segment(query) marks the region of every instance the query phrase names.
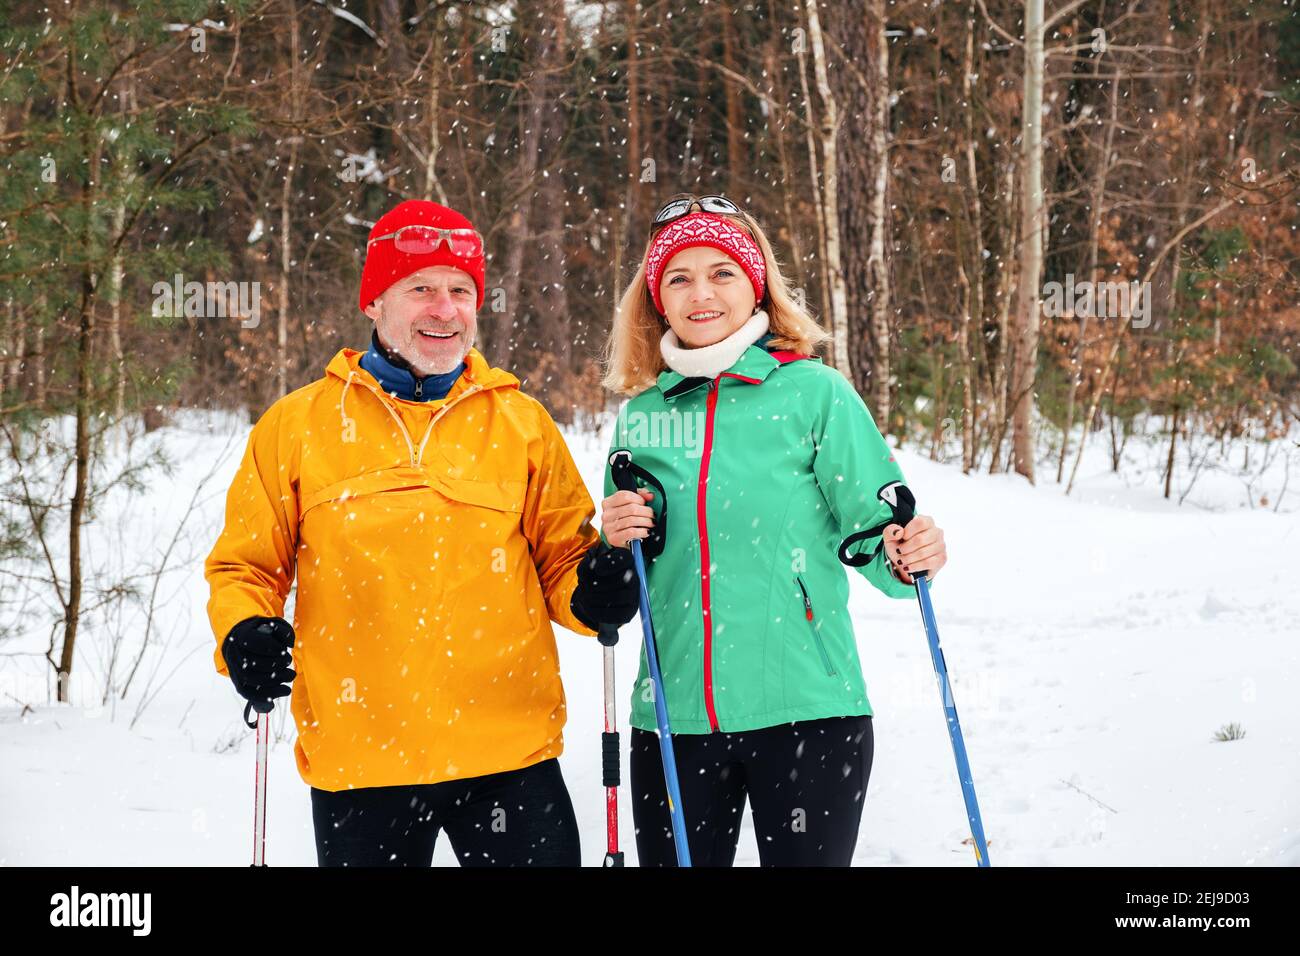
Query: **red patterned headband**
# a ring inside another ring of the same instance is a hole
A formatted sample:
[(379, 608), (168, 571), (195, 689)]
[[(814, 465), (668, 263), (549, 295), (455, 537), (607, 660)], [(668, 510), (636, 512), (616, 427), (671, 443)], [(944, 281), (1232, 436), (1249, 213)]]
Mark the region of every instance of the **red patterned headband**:
[(765, 293), (766, 270), (762, 253), (754, 239), (724, 216), (701, 212), (695, 212), (673, 221), (656, 235), (647, 257), (646, 268), (646, 280), (659, 315), (666, 315), (659, 289), (664, 269), (675, 254), (685, 248), (693, 246), (709, 246), (723, 251), (736, 261), (748, 276), (754, 289), (756, 300), (761, 302)]

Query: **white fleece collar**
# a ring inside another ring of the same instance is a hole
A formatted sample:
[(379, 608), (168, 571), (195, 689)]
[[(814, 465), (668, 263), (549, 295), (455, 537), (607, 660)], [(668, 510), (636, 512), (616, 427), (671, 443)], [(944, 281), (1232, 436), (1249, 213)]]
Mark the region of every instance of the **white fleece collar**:
[(711, 345), (695, 348), (684, 348), (671, 328), (667, 329), (660, 342), (660, 350), (666, 364), (673, 370), (686, 377), (704, 377), (713, 378), (730, 368), (748, 347), (758, 341), (769, 329), (769, 318), (765, 310), (758, 310), (742, 325), (727, 337)]

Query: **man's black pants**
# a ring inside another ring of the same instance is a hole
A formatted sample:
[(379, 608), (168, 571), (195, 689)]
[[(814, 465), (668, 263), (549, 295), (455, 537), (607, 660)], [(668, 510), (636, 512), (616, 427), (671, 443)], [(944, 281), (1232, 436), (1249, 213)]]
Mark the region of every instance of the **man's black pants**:
[(310, 790), (319, 866), (430, 866), (439, 829), (445, 830), (461, 866), (580, 866), (578, 823), (557, 759), (552, 758), (518, 770), (432, 784), (362, 788), (336, 791)]

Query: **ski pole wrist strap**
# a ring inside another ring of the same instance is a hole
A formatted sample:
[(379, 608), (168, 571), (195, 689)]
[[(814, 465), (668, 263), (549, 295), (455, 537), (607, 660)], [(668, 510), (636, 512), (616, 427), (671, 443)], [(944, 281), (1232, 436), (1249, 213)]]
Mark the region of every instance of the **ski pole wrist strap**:
[(883, 539), (875, 547), (850, 553), (850, 549), (874, 538), (883, 538), (883, 531), (893, 523), (905, 527), (915, 516), (915, 498), (911, 491), (900, 480), (883, 485), (877, 492), (877, 499), (886, 503), (892, 512), (890, 518), (870, 528), (850, 534), (840, 544), (837, 552), (839, 560), (846, 565), (856, 567), (865, 566), (875, 559), (883, 544)]
[(608, 458), (613, 483), (618, 490), (636, 492), (638, 488), (637, 479), (654, 489), (658, 494), (660, 509), (657, 520), (642, 543), (643, 554), (648, 561), (661, 554), (664, 548), (667, 522), (668, 500), (663, 484), (648, 470), (633, 462), (630, 449), (615, 449)]

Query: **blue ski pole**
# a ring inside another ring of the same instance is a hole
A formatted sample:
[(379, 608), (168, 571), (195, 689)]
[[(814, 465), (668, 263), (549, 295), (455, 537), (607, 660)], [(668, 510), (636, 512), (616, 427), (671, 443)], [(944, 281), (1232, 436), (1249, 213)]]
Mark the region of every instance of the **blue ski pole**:
[[(929, 592), (929, 582), (923, 570), (912, 575), (935, 671), (941, 687), (943, 706), (965, 804), (978, 866), (990, 866), (985, 837), (967, 754), (944, 659)], [(901, 482), (889, 482), (878, 491), (878, 498), (891, 508), (891, 519), (872, 528), (852, 534), (841, 543), (838, 556), (843, 564), (863, 567), (876, 557), (877, 551), (849, 554), (849, 546), (873, 537), (881, 536), (888, 525), (897, 524), (904, 528), (915, 515), (915, 499), (911, 491)]]
[[(676, 854), (679, 867), (691, 867), (691, 862), (686, 833), (686, 824), (682, 805), (662, 676), (659, 665), (648, 595), (646, 570), (640, 540), (633, 537), (630, 543), (639, 584), (639, 606), (648, 668), (651, 680), (657, 728), (663, 766)], [(619, 450), (610, 457), (611, 473), (616, 489), (636, 492), (637, 487), (629, 451)]]
[(925, 572), (921, 571), (914, 577), (918, 600), (928, 639), (932, 661), (942, 690), (944, 710), (964, 799), (978, 864), (983, 867), (990, 865), (985, 837), (966, 749), (940, 643), (929, 591), (929, 584)]

